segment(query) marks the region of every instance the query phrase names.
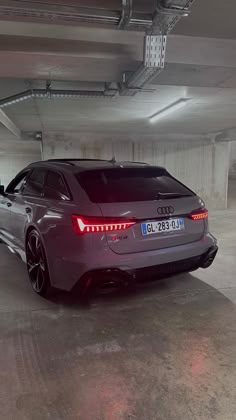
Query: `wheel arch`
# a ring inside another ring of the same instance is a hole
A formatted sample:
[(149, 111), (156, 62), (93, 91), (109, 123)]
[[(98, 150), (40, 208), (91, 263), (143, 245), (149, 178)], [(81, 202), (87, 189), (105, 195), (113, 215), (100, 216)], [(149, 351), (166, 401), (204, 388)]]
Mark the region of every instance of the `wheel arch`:
[(44, 239), (38, 228), (34, 225), (32, 224), (28, 226), (25, 233), (25, 253), (26, 251), (27, 239), (28, 239), (30, 232), (34, 231), (33, 230), (37, 231), (37, 232), (39, 235), (43, 245), (45, 251), (47, 263), (48, 265), (48, 261), (46, 249)]
[(38, 230), (34, 227), (36, 226), (31, 225), (27, 227), (25, 234), (25, 250), (26, 248), (27, 240), (31, 231), (36, 230)]
[[(27, 245), (27, 241), (29, 236), (32, 231), (36, 231), (39, 235), (42, 242), (43, 248), (44, 248), (44, 252), (46, 260), (47, 267), (49, 275), (49, 280), (51, 285), (51, 273), (50, 266), (48, 262), (48, 257), (45, 246), (44, 240), (42, 235), (37, 227), (38, 226), (33, 225), (29, 225), (26, 230), (25, 235), (25, 250), (26, 252)], [(26, 256), (26, 261), (27, 259), (27, 254)]]

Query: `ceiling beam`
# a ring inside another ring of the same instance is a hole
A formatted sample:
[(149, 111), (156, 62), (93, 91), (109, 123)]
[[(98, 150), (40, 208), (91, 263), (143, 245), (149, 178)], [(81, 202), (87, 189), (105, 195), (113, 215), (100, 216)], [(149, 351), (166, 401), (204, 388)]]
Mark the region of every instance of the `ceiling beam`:
[(0, 123), (1, 123), (12, 133), (18, 138), (21, 138), (22, 133), (21, 132), (21, 131), (13, 122), (1, 109), (0, 112)]

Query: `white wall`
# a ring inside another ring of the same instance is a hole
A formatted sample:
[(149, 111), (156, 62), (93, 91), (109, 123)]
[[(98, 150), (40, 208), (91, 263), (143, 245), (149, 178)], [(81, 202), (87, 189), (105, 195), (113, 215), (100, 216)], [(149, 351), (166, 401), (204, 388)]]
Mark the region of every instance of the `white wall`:
[(36, 142), (24, 141), (15, 141), (11, 140), (7, 141), (0, 138), (0, 184), (7, 186), (13, 177), (19, 172), (30, 163), (41, 160), (41, 153), (40, 144)]
[(77, 134), (66, 134), (44, 133), (44, 143), (43, 150), (44, 158), (98, 158), (111, 159), (114, 155), (117, 160), (136, 160), (164, 166), (175, 176), (191, 188), (204, 199), (209, 208), (219, 209), (227, 207), (228, 174), (229, 166), (229, 143), (222, 143), (212, 144), (205, 141), (191, 142), (182, 141), (165, 142), (149, 137), (145, 138), (128, 136), (124, 137), (116, 135), (107, 135), (83, 133)]

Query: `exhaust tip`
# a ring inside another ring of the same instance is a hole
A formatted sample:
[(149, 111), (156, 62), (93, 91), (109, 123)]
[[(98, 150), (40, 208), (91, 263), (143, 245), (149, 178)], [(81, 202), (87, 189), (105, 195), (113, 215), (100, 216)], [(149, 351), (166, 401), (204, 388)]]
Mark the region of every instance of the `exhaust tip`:
[(210, 267), (214, 261), (218, 252), (218, 247), (216, 247), (214, 248), (209, 250), (205, 257), (204, 257), (203, 261), (200, 267), (205, 269)]

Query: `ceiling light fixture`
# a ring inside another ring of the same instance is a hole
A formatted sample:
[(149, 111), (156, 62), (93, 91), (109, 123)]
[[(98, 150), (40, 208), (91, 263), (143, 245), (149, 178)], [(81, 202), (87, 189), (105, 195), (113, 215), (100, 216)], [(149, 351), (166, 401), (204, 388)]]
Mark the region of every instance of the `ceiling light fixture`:
[(149, 118), (150, 123), (154, 123), (156, 122), (163, 117), (164, 117), (177, 110), (185, 106), (190, 99), (191, 98), (182, 98), (177, 101), (171, 104), (154, 114), (150, 117)]

